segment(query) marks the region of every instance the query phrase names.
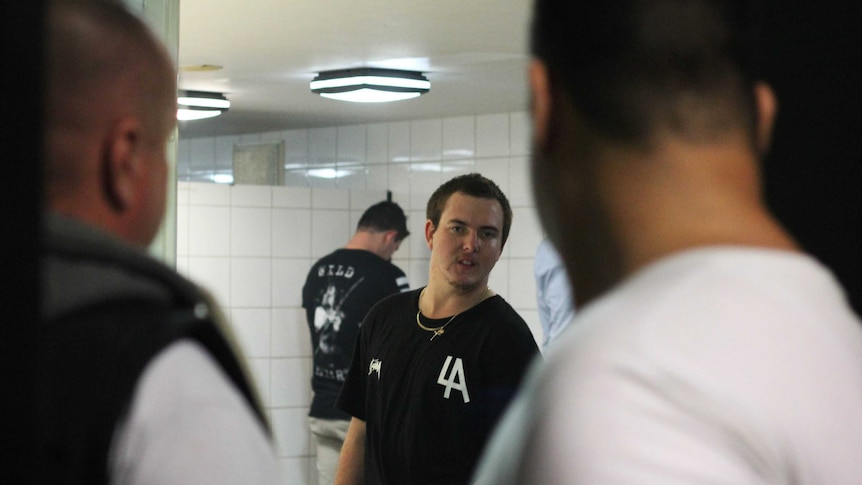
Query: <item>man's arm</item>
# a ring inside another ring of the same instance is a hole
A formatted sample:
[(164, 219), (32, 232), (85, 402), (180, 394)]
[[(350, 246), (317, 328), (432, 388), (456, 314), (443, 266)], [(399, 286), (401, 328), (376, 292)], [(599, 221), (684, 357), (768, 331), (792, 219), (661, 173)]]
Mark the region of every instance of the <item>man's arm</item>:
[(365, 471), (364, 467), (365, 449), (366, 422), (354, 417), (352, 419), (342, 448), (335, 480), (335, 485), (360, 485), (365, 483)]

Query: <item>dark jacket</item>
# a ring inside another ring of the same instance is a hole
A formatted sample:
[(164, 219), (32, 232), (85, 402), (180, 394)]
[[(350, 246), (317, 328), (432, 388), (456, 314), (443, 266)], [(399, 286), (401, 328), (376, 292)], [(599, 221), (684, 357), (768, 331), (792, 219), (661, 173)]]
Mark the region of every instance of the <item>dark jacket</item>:
[(35, 472), (34, 483), (104, 483), (108, 481), (108, 455), (117, 422), (128, 410), (139, 377), (153, 357), (172, 343), (182, 339), (193, 339), (206, 347), (245, 398), (266, 429), (266, 422), (240, 362), (214, 321), (212, 308), (197, 287), (145, 253), (130, 247), (106, 234), (77, 222), (54, 215), (48, 215), (41, 257), (42, 267), (41, 320), (33, 338), (30, 367), (34, 393), (32, 458)]

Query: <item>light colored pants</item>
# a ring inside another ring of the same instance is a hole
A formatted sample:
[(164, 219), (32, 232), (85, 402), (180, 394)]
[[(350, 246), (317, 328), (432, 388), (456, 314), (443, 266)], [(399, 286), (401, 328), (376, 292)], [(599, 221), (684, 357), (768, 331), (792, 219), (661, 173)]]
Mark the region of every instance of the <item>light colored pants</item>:
[(324, 419), (309, 417), (308, 419), (310, 430), (316, 441), (317, 453), (317, 459), (316, 463), (318, 479), (318, 485), (333, 485), (341, 449), (347, 433), (349, 421)]

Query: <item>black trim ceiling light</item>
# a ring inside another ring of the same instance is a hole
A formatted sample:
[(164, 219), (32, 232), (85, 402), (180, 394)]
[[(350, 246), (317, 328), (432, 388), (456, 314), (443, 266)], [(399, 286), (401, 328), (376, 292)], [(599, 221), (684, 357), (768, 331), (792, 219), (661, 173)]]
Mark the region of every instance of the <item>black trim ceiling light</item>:
[(354, 68), (321, 72), (311, 81), (310, 87), (313, 92), (327, 98), (345, 101), (370, 103), (379, 102), (387, 102), (414, 98), (429, 91), (430, 87), (430, 82), (421, 72), (390, 69), (372, 68)]
[(204, 119), (218, 116), (230, 108), (230, 102), (222, 93), (186, 90), (179, 90), (177, 101), (178, 104), (177, 119), (183, 121)]

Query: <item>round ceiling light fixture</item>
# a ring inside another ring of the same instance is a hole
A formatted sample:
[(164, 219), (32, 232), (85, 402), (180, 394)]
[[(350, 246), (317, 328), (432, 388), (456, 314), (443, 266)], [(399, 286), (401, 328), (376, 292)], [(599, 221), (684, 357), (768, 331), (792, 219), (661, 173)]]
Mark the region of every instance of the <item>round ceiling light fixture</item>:
[(311, 91), (324, 97), (343, 101), (371, 103), (397, 101), (414, 98), (429, 91), (430, 87), (430, 82), (421, 72), (378, 68), (355, 68), (320, 72), (310, 83)]
[(197, 120), (211, 118), (218, 116), (230, 108), (230, 102), (224, 95), (220, 93), (200, 91), (180, 90), (178, 94), (177, 102), (178, 104), (177, 119), (181, 121)]

